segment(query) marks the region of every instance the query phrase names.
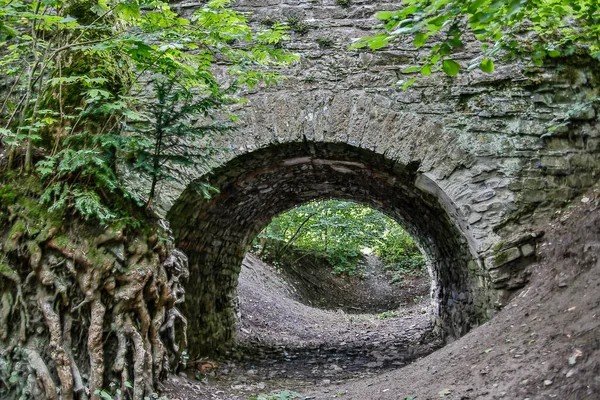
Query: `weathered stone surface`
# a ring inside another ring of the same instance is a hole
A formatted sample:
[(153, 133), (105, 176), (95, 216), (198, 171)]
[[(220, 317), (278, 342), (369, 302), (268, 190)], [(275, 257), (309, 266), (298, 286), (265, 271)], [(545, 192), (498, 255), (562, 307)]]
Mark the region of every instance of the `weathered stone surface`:
[(524, 257), (526, 257), (530, 256), (534, 254), (535, 250), (534, 246), (531, 244), (527, 243), (521, 247), (521, 252)]
[[(599, 91), (593, 67), (551, 66), (525, 70), (519, 62), (498, 67), (492, 75), (473, 70), (454, 79), (437, 74), (422, 78), (405, 92), (391, 84), (408, 77), (400, 72), (418, 60), (428, 48), (416, 51), (401, 42), (380, 52), (347, 51), (348, 39), (368, 34), (376, 10), (398, 8), (395, 3), (356, 1), (346, 10), (335, 5), (332, 1), (239, 1), (235, 7), (252, 13), (252, 21), (283, 20), (292, 14), (311, 26), (307, 35), (292, 34), (293, 40), (284, 46), (301, 55), (301, 61), (281, 72), (289, 78), (279, 85), (245, 93), (249, 101), (235, 110), (243, 121), (237, 133), (216, 139), (214, 145), (224, 149), (212, 159), (213, 174), (206, 169), (184, 171), (189, 187), (164, 183), (158, 205), (168, 212), (179, 244), (190, 255), (191, 275), (188, 291), (198, 294), (188, 297), (192, 345), (199, 353), (232, 339), (231, 295), (243, 256), (253, 237), (278, 213), (309, 200), (333, 197), (365, 202), (393, 216), (413, 234), (431, 262), (439, 328), (456, 337), (490, 315), (494, 303), (505, 304), (505, 288), (515, 288), (524, 283), (526, 263), (517, 254), (533, 259), (531, 249), (519, 242), (505, 256), (510, 278), (493, 283), (484, 264), (497, 266), (494, 248), (508, 237), (527, 230), (527, 223), (547, 215), (595, 182), (600, 172), (600, 125), (589, 110), (563, 129), (541, 138), (554, 125), (569, 117), (569, 111)], [(208, 201), (196, 193), (192, 183), (208, 181), (222, 191)], [(462, 56), (466, 61), (480, 48), (476, 42), (466, 43)], [(331, 37), (334, 45), (324, 49), (317, 44), (317, 37)], [(188, 12), (201, 5), (197, 1), (178, 3)], [(457, 297), (464, 292), (469, 302)]]

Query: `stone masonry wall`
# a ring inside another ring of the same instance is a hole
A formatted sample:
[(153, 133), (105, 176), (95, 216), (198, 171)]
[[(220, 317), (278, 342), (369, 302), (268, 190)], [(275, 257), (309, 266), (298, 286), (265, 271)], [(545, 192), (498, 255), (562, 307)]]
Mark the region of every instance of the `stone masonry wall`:
[[(186, 171), (189, 183), (208, 179), (222, 189), (223, 197), (205, 201), (190, 188), (169, 184), (162, 188), (160, 206), (168, 213), (178, 238), (190, 257), (191, 285), (204, 290), (198, 303), (203, 315), (194, 329), (198, 334), (198, 348), (208, 348), (221, 339), (231, 340), (231, 302), (242, 257), (249, 241), (279, 211), (318, 197), (341, 197), (369, 203), (400, 219), (416, 237), (432, 261), (437, 287), (434, 297), (440, 301), (438, 317), (449, 335), (461, 334), (507, 300), (511, 292), (527, 283), (527, 266), (535, 257), (536, 232), (530, 230), (531, 221), (548, 216), (597, 181), (600, 170), (600, 126), (595, 108), (582, 106), (592, 95), (598, 95), (599, 68), (590, 61), (570, 59), (551, 60), (551, 65), (533, 68), (524, 60), (497, 67), (492, 75), (475, 70), (452, 78), (439, 74), (423, 77), (405, 92), (393, 84), (408, 77), (400, 72), (415, 62), (427, 48), (418, 51), (403, 42), (378, 52), (346, 50), (352, 38), (368, 35), (376, 10), (397, 9), (399, 4), (353, 0), (349, 7), (342, 7), (333, 0), (249, 0), (236, 2), (236, 8), (254, 13), (249, 17), (257, 24), (284, 21), (302, 24), (286, 47), (300, 55), (300, 61), (282, 72), (287, 78), (282, 84), (246, 92), (248, 102), (234, 110), (242, 120), (238, 133), (215, 140), (225, 150), (214, 158), (215, 173), (207, 176), (208, 170)], [(466, 66), (480, 45), (472, 40), (455, 58)], [(182, 12), (192, 12), (201, 2), (178, 2)], [(308, 157), (293, 170), (287, 164), (296, 157)], [(213, 335), (215, 331), (222, 331), (211, 344), (199, 336)], [(567, 121), (567, 126), (547, 135), (551, 126)], [(379, 173), (401, 185), (371, 178)], [(455, 304), (470, 304), (466, 314)], [(328, 161), (327, 172), (317, 172)], [(462, 272), (443, 276), (445, 270)], [(380, 181), (379, 189), (368, 185)]]

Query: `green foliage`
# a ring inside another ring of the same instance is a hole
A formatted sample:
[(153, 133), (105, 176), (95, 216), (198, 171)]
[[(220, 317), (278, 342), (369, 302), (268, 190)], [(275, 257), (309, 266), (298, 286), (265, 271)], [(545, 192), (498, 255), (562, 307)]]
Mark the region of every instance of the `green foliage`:
[(398, 316), (398, 312), (393, 310), (389, 311), (386, 311), (382, 313), (377, 316), (378, 319), (387, 319), (394, 318)]
[(316, 41), (320, 48), (328, 48), (332, 46), (334, 42), (333, 39), (326, 37), (318, 37), (316, 40)]
[(424, 265), (423, 258), (410, 236), (393, 220), (382, 213), (366, 206), (347, 201), (329, 200), (308, 203), (279, 215), (258, 235), (257, 242), (262, 238), (267, 239), (266, 243), (271, 243), (272, 248), (267, 249), (270, 258), (277, 260), (292, 246), (297, 250), (313, 252), (326, 258), (333, 268), (333, 272), (349, 275), (360, 275), (363, 269), (359, 261), (363, 250), (369, 249), (379, 256), (385, 264), (395, 265), (401, 263), (413, 263), (410, 272)]
[[(113, 400), (117, 398), (123, 398), (122, 390), (118, 387), (119, 385), (115, 382), (111, 382), (108, 389), (96, 389), (94, 393), (95, 395), (104, 400)], [(153, 393), (152, 395), (144, 397), (144, 400), (169, 400), (166, 396)], [(124, 385), (126, 389), (133, 389), (133, 384), (129, 381), (125, 381)]]
[(307, 34), (309, 32), (310, 28), (306, 23), (296, 16), (291, 16), (287, 17), (287, 24), (293, 32), (303, 35)]
[[(134, 156), (137, 168), (150, 176), (152, 195), (157, 181), (174, 177), (170, 169), (176, 164), (195, 165), (209, 155), (207, 147), (199, 147), (191, 153), (192, 139), (221, 132), (226, 129), (215, 123), (193, 126), (190, 121), (191, 115), (210, 120), (215, 119), (223, 106), (237, 100), (234, 95), (237, 87), (276, 82), (277, 75), (270, 67), (292, 62), (296, 57), (276, 45), (287, 38), (285, 27), (279, 23), (256, 30), (249, 26), (245, 13), (238, 13), (230, 9), (228, 0), (215, 0), (207, 3), (190, 18), (184, 18), (171, 9), (168, 2), (156, 1), (121, 2), (111, 1), (69, 1), (51, 0), (40, 2), (0, 0), (0, 72), (9, 88), (0, 105), (0, 139), (10, 148), (8, 170), (21, 166), (28, 173), (39, 173), (45, 181), (46, 188), (41, 200), (53, 210), (74, 209), (85, 218), (95, 218), (103, 222), (126, 217), (130, 207), (139, 201), (122, 186), (118, 174), (117, 166), (124, 155)], [(139, 95), (150, 78), (155, 80), (156, 101)], [(231, 74), (221, 82), (212, 67), (217, 61)], [(173, 127), (156, 118), (172, 118)], [(198, 188), (208, 194), (211, 188)], [(123, 127), (133, 128), (124, 133)], [(176, 139), (185, 136), (186, 141)]]
[(414, 37), (413, 44), (415, 48), (421, 48), (434, 36), (433, 43), (420, 61), (420, 68), (411, 72), (420, 71), (423, 75), (442, 70), (449, 75), (456, 75), (463, 67), (452, 59), (452, 54), (463, 48), (463, 38), (468, 31), (482, 42), (481, 55), (471, 61), (468, 69), (478, 68), (487, 73), (493, 72), (496, 60), (518, 56), (529, 58), (534, 65), (542, 65), (545, 59), (572, 55), (578, 52), (600, 60), (600, 2), (594, 0), (404, 0), (402, 9), (395, 11), (380, 11), (375, 16), (382, 23), (376, 27), (386, 30), (382, 33), (357, 40), (351, 48), (367, 47), (375, 51), (404, 36)]
[(0, 189), (0, 204), (5, 207), (10, 205), (14, 203), (17, 197), (17, 194), (11, 184), (6, 184), (8, 185), (1, 186)]
[[(213, 121), (211, 113), (222, 108), (231, 101), (236, 101), (217, 88), (212, 92), (195, 94), (193, 90), (183, 87), (176, 77), (165, 80), (157, 79), (153, 82), (155, 97), (146, 107), (148, 113), (147, 118), (130, 125), (128, 138), (130, 142), (129, 152), (134, 161), (134, 167), (150, 177), (151, 183), (146, 206), (150, 205), (154, 197), (157, 183), (163, 180), (172, 180), (179, 181), (178, 166), (192, 166), (203, 165), (217, 149), (201, 145), (200, 141), (209, 136), (231, 131), (235, 128), (225, 123)], [(212, 188), (204, 186), (200, 189), (206, 198)], [(195, 121), (201, 116), (209, 121), (203, 125)], [(232, 94), (235, 88), (229, 88)]]
[(375, 254), (381, 259), (384, 264), (385, 268), (393, 272), (392, 283), (400, 283), (405, 275), (415, 275), (425, 271), (426, 263), (423, 256), (411, 236), (397, 225), (395, 225), (385, 232), (383, 237), (374, 250)]

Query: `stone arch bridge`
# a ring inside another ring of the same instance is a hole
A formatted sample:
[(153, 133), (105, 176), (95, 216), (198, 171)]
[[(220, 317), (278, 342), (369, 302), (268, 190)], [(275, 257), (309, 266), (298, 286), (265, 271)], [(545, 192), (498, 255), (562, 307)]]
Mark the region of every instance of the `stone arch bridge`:
[[(248, 102), (234, 111), (243, 119), (239, 130), (231, 136), (219, 138), (215, 144), (227, 149), (214, 158), (212, 171), (184, 171), (188, 185), (162, 187), (160, 206), (166, 211), (179, 247), (189, 255), (191, 276), (187, 287), (186, 312), (189, 322), (190, 354), (209, 354), (227, 346), (234, 338), (234, 301), (240, 264), (254, 237), (278, 214), (313, 199), (333, 198), (348, 199), (367, 204), (392, 216), (414, 236), (431, 263), (436, 327), (448, 340), (459, 336), (488, 319), (518, 289), (527, 283), (527, 267), (535, 258), (536, 239), (542, 234), (534, 229), (534, 222), (548, 217), (598, 180), (600, 128), (594, 107), (585, 102), (598, 93), (598, 69), (566, 59), (544, 68), (527, 69), (520, 63), (502, 66), (489, 75), (474, 71), (453, 79), (438, 74), (423, 78), (405, 92), (392, 85), (404, 75), (400, 72), (419, 58), (419, 53), (402, 43), (380, 52), (347, 52), (348, 39), (366, 35), (377, 10), (398, 8), (397, 4), (356, 1), (346, 9), (329, 0), (318, 2), (300, 0), (240, 1), (235, 7), (252, 12), (255, 23), (292, 17), (309, 27), (306, 34), (293, 33), (288, 47), (302, 56), (299, 62), (281, 73), (288, 77), (281, 85), (247, 93)], [(206, 200), (194, 188), (196, 182), (209, 182), (221, 192)], [(479, 45), (470, 42), (458, 57), (469, 61)], [(183, 10), (193, 10), (199, 4), (179, 3)], [(548, 134), (552, 127), (564, 122), (565, 126)]]

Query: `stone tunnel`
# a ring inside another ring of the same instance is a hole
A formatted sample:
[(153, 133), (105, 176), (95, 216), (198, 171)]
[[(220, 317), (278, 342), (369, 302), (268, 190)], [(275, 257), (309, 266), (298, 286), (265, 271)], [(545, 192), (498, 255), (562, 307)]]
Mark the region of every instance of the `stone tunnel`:
[(476, 253), (470, 249), (467, 237), (451, 217), (457, 213), (446, 199), (438, 197), (441, 193), (432, 180), (417, 172), (418, 164), (398, 164), (372, 151), (351, 146), (331, 143), (300, 142), (276, 145), (240, 156), (215, 171), (209, 183), (220, 190), (209, 200), (200, 197), (193, 185), (183, 193), (170, 214), (179, 247), (189, 255), (192, 270), (186, 303), (186, 312), (200, 316), (190, 319), (190, 347), (204, 353), (231, 343), (234, 324), (233, 302), (242, 261), (256, 235), (278, 214), (300, 204), (313, 200), (326, 198), (347, 199), (366, 204), (384, 212), (400, 222), (416, 239), (432, 267), (434, 303), (441, 333), (453, 337), (458, 337), (490, 316), (491, 300), (486, 289), (488, 280)]
[[(436, 74), (424, 77), (404, 92), (393, 84), (404, 77), (402, 71), (424, 55), (401, 42), (380, 52), (347, 51), (349, 39), (368, 35), (375, 11), (398, 8), (395, 3), (356, 1), (344, 9), (331, 0), (317, 2), (300, 0), (250, 1), (237, 1), (236, 8), (254, 13), (250, 17), (257, 25), (267, 17), (280, 21), (293, 16), (310, 26), (308, 33), (294, 34), (286, 47), (300, 55), (300, 62), (280, 72), (287, 78), (278, 85), (244, 93), (248, 102), (233, 110), (242, 120), (237, 132), (216, 139), (211, 145), (222, 149), (205, 170), (182, 170), (184, 184), (164, 183), (157, 203), (168, 216), (179, 247), (189, 255), (191, 272), (185, 311), (189, 321), (190, 355), (208, 354), (227, 347), (234, 339), (234, 301), (238, 272), (252, 239), (279, 213), (310, 200), (332, 198), (352, 200), (369, 205), (393, 217), (414, 236), (431, 264), (436, 327), (447, 339), (456, 338), (487, 319), (527, 282), (527, 267), (535, 258), (536, 241), (542, 233), (535, 229), (535, 221), (547, 218), (597, 181), (600, 170), (600, 129), (595, 108), (588, 100), (597, 94), (600, 68), (590, 60), (560, 59), (542, 67), (530, 67), (525, 60), (498, 67), (492, 75), (475, 70), (452, 78)], [(469, 41), (456, 59), (464, 65), (476, 56), (480, 45)], [(208, 182), (220, 191), (208, 200), (196, 192), (197, 182)], [(191, 12), (201, 3), (180, 2), (182, 12)], [(318, 39), (324, 37), (331, 39), (327, 48)]]

